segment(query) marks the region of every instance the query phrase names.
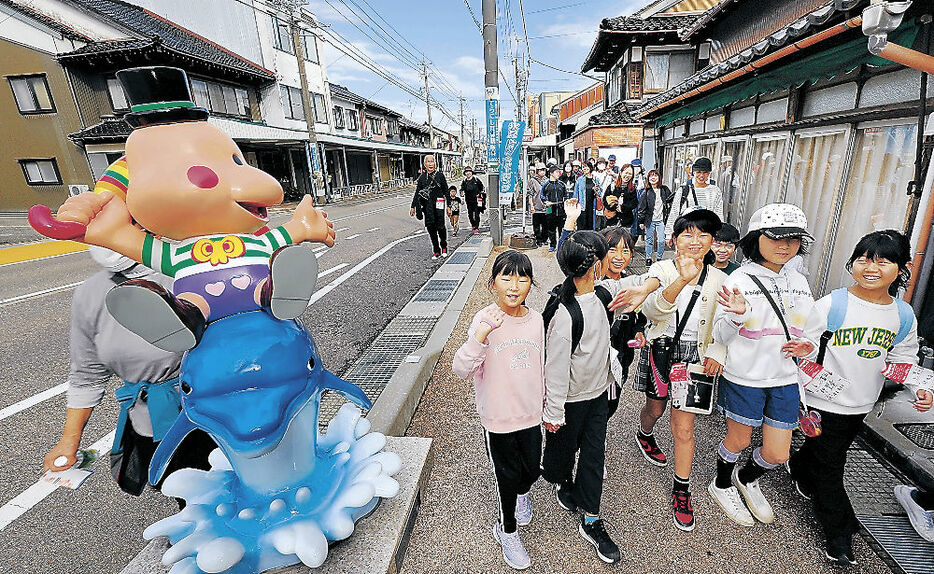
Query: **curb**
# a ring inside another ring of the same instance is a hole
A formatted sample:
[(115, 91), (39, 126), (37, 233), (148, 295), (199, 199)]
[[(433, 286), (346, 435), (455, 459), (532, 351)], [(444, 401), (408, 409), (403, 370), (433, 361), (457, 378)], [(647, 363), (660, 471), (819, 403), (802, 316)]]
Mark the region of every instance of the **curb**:
[[(418, 362), (404, 362), (398, 367), (366, 416), (374, 430), (390, 436), (404, 436), (431, 376), (467, 302), (493, 247), (492, 239), (482, 236), (482, 241), (476, 244), (464, 243), (454, 253), (475, 252), (476, 256), (433, 328), (425, 344), (409, 356), (418, 357)], [(429, 281), (438, 277), (450, 276), (451, 272), (447, 263), (439, 268)], [(410, 300), (400, 315), (410, 306), (419, 304)]]

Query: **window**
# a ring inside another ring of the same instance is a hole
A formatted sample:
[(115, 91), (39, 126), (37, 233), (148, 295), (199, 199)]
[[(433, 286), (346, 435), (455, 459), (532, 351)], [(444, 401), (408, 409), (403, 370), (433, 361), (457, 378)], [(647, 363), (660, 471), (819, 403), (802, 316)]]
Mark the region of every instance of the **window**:
[(717, 170), (716, 177), (717, 184), (723, 192), (725, 207), (725, 214), (727, 221), (737, 227), (740, 220), (740, 212), (742, 205), (742, 193), (744, 186), (743, 177), (744, 173), (742, 169), (746, 144), (745, 140), (724, 142), (721, 152), (719, 166), (714, 166)]
[(62, 184), (61, 176), (54, 158), (48, 159), (24, 159), (18, 160), (21, 166), (26, 180), (29, 185), (58, 185)]
[(810, 233), (814, 238), (809, 254), (804, 256), (808, 279), (814, 293), (818, 293), (821, 257), (825, 250), (828, 229), (831, 219), (828, 215), (834, 212), (834, 205), (842, 175), (846, 150), (846, 136), (843, 130), (829, 133), (798, 134), (795, 140), (790, 176), (784, 202), (800, 206), (807, 217)]
[(231, 86), (227, 85), (223, 85), (223, 95), (226, 111), (226, 113), (233, 115), (239, 115), (238, 110), (238, 103), (235, 89)]
[(191, 80), (191, 85), (194, 103), (198, 106), (210, 110), (211, 108), (207, 84), (206, 82), (199, 80)]
[(693, 73), (694, 65), (694, 53), (687, 51), (667, 53), (646, 52), (644, 66), (644, 91), (648, 93), (658, 93), (674, 87), (683, 81)]
[(302, 35), (302, 40), (304, 56), (305, 60), (313, 63), (317, 63), (319, 62), (315, 36), (310, 31), (304, 31)]
[(109, 167), (114, 162), (118, 160), (125, 155), (124, 152), (92, 152), (87, 154), (92, 174), (95, 180), (99, 179)]
[(382, 135), (383, 131), (383, 119), (369, 116), (366, 116), (365, 120), (366, 122), (366, 132), (367, 137), (374, 135)]
[(911, 198), (904, 192), (913, 176), (915, 153), (916, 124), (879, 127), (866, 127), (858, 131), (854, 156), (846, 184), (842, 208), (837, 221), (846, 223), (837, 229), (825, 287), (827, 292), (835, 288), (850, 284), (852, 280), (844, 267), (858, 240), (864, 235), (874, 230), (893, 229), (904, 230)]
[(783, 175), (784, 161), (786, 145), (786, 136), (775, 139), (762, 139), (754, 141), (749, 160), (748, 182), (741, 226), (733, 223), (738, 229), (746, 230), (752, 214), (757, 208), (777, 201)]
[(277, 49), (294, 55), (290, 26), (288, 22), (276, 15), (272, 15), (271, 20), (273, 45)]
[(398, 133), (399, 129), (397, 120), (391, 119), (387, 121), (387, 136), (392, 136)]
[(28, 76), (8, 77), (18, 109), (23, 114), (44, 113), (55, 112), (54, 103), (44, 74)]
[(226, 106), (224, 98), (223, 85), (212, 82), (207, 82), (210, 102), (210, 110), (212, 111), (226, 114)]
[(329, 124), (326, 112), (326, 107), (325, 98), (323, 94), (316, 93), (312, 95), (315, 120), (316, 123), (320, 123)]
[(358, 113), (356, 110), (347, 109), (347, 129), (354, 131), (359, 131)]
[(851, 110), (856, 107), (857, 99), (857, 85), (854, 81), (806, 93), (803, 110), (803, 115), (807, 117), (846, 110)]
[(235, 88), (237, 104), (237, 109), (238, 115), (242, 115), (248, 117), (252, 117), (252, 110), (247, 91), (242, 88)]
[(280, 85), (281, 94), (284, 113), (286, 118), (305, 121), (305, 113), (300, 89), (290, 86)]
[(107, 78), (107, 86), (113, 111), (119, 111), (129, 109), (127, 98), (122, 86), (116, 78)]
[(345, 125), (344, 118), (343, 109), (339, 106), (333, 106), (333, 112), (335, 127), (338, 128), (343, 129)]

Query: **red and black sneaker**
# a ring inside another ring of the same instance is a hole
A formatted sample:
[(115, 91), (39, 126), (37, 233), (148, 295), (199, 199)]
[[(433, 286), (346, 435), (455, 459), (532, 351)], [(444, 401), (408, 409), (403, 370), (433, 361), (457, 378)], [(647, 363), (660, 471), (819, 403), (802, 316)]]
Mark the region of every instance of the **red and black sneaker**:
[(673, 519), (677, 528), (683, 531), (693, 531), (695, 524), (694, 513), (692, 505), (690, 492), (685, 491), (672, 491), (672, 497)]
[(644, 458), (650, 463), (656, 466), (662, 467), (667, 466), (667, 458), (664, 452), (659, 448), (655, 439), (654, 435), (644, 435), (641, 431), (637, 431), (636, 439), (637, 443)]

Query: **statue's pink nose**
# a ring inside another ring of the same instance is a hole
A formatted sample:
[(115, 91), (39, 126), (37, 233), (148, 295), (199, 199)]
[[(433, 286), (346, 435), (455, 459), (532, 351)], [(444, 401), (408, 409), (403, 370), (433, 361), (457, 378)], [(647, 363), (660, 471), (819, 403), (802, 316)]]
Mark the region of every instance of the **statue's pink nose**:
[(205, 166), (193, 166), (188, 170), (187, 175), (188, 179), (196, 186), (200, 188), (207, 189), (215, 187), (219, 181), (218, 175), (211, 169)]

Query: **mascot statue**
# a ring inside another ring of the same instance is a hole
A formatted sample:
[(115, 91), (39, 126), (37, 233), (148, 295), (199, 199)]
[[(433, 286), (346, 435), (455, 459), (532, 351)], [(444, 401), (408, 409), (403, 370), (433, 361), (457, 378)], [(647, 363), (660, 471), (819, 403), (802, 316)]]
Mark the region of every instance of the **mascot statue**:
[(330, 543), (350, 537), (356, 520), (373, 511), (381, 498), (395, 497), (400, 485), (391, 477), (402, 468), (398, 455), (383, 451), (385, 436), (373, 432), (357, 407), (345, 403), (323, 434), (318, 430), (321, 392), (330, 388), (364, 409), (373, 406), (361, 390), (324, 369), (311, 335), (297, 318), (306, 309), (317, 280), (317, 257), (302, 242), (334, 243), (334, 227), (306, 195), (285, 224), (269, 229), (269, 208), (282, 202), (283, 192), (275, 178), (247, 164), (235, 141), (207, 121), (208, 111), (193, 104), (185, 71), (169, 67), (143, 67), (117, 72), (132, 107), (125, 120), (135, 129), (126, 142), (126, 155), (111, 165), (92, 191), (67, 199), (54, 217), (46, 206), (33, 206), (28, 219), (37, 231), (54, 239), (71, 239), (108, 248), (175, 279), (172, 293), (150, 281), (130, 280), (112, 289), (106, 297), (107, 308), (118, 322), (160, 349), (184, 353), (179, 380), (181, 412), (153, 454), (149, 475), (152, 485), (160, 481), (177, 446), (195, 428), (207, 432), (220, 447), (210, 455), (211, 471), (182, 469), (165, 478), (162, 493), (186, 500), (185, 509), (146, 528), (144, 538), (167, 536), (172, 545), (162, 558), (173, 574), (254, 573), (301, 562), (312, 568), (324, 563)]

